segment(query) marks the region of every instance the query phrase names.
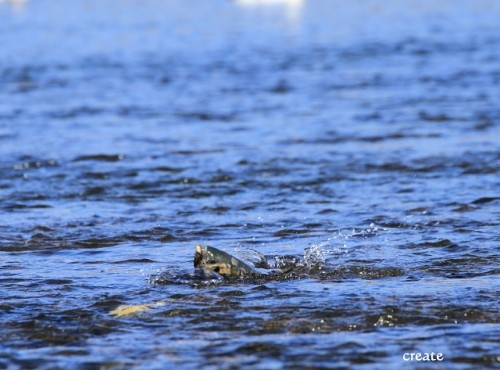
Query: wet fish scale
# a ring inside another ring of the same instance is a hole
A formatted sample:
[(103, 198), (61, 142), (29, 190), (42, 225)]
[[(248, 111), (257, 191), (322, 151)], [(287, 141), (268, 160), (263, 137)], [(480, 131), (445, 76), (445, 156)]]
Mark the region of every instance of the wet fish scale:
[(194, 268), (206, 268), (225, 276), (233, 275), (238, 276), (250, 274), (259, 274), (259, 272), (249, 265), (233, 256), (225, 252), (213, 247), (202, 245), (198, 245), (195, 247)]

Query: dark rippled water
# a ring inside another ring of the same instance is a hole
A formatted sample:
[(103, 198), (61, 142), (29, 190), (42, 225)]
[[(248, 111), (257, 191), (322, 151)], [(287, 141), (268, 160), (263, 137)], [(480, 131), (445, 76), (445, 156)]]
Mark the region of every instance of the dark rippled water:
[[(181, 368), (234, 369), (331, 368), (394, 369), (405, 368), (476, 369), (500, 367), (499, 287), (500, 201), (500, 4), (494, 1), (351, 1), (309, 0), (267, 5), (225, 0), (131, 1), (33, 0), (26, 2), (0, 2), (0, 369), (148, 369)], [(273, 261), (293, 255), (303, 271), (275, 279), (201, 283), (192, 277), (194, 245), (206, 243), (241, 256), (254, 249)], [(404, 362), (404, 353), (442, 352), (444, 362)], [(124, 306), (141, 305), (143, 311), (121, 316), (112, 313)]]

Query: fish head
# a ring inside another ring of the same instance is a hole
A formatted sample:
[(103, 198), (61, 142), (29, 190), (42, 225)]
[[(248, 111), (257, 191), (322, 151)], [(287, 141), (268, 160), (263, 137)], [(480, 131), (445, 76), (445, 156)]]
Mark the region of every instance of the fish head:
[(202, 265), (206, 262), (207, 258), (207, 247), (202, 245), (198, 245), (195, 247), (194, 266), (196, 268), (202, 268)]
[(213, 247), (202, 245), (198, 245), (195, 247), (194, 266), (196, 268), (202, 268), (211, 270), (221, 275), (243, 275), (250, 272), (250, 268), (234, 257), (225, 252)]

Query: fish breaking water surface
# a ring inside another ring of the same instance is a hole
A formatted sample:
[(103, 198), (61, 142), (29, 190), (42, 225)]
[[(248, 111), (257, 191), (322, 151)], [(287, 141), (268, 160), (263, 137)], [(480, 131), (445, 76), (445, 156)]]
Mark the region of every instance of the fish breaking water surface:
[[(362, 1), (306, 0), (290, 14), (286, 3), (244, 5), (231, 1), (96, 1), (30, 0), (20, 3), (0, 1), (0, 369), (76, 369), (241, 368), (256, 369), (303, 368), (403, 368), (405, 353), (442, 352), (446, 369), (499, 368), (499, 259), (500, 67), (500, 5), (491, 1)], [(250, 265), (264, 261), (283, 273), (227, 278), (193, 269), (193, 247), (201, 242), (218, 247)], [(422, 368), (430, 364), (411, 363)]]

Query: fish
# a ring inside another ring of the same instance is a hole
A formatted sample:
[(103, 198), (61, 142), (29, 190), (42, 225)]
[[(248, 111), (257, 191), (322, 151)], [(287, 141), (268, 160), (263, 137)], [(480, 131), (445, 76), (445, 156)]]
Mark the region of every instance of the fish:
[(194, 263), (194, 267), (198, 269), (208, 269), (220, 275), (227, 276), (261, 275), (261, 272), (257, 271), (255, 268), (235, 257), (225, 252), (214, 247), (203, 245), (197, 245), (195, 248)]
[(122, 317), (134, 315), (147, 311), (153, 308), (166, 305), (166, 303), (162, 301), (152, 303), (148, 304), (128, 305), (120, 305), (115, 309), (109, 312), (112, 315), (118, 317)]
[[(213, 247), (204, 245), (197, 245), (195, 249), (194, 264), (195, 270), (193, 274), (174, 275), (156, 276), (154, 280), (157, 284), (162, 279), (170, 283), (181, 283), (187, 281), (191, 282), (198, 287), (200, 282), (216, 283), (222, 281), (231, 276), (248, 276), (253, 277), (266, 276), (265, 272), (259, 271), (255, 268), (239, 259), (223, 251)], [(109, 312), (112, 316), (119, 317), (125, 317), (140, 314), (156, 307), (166, 305), (165, 301), (159, 301), (151, 303), (132, 305), (121, 305)], [(258, 262), (262, 268), (269, 268), (264, 260)]]

